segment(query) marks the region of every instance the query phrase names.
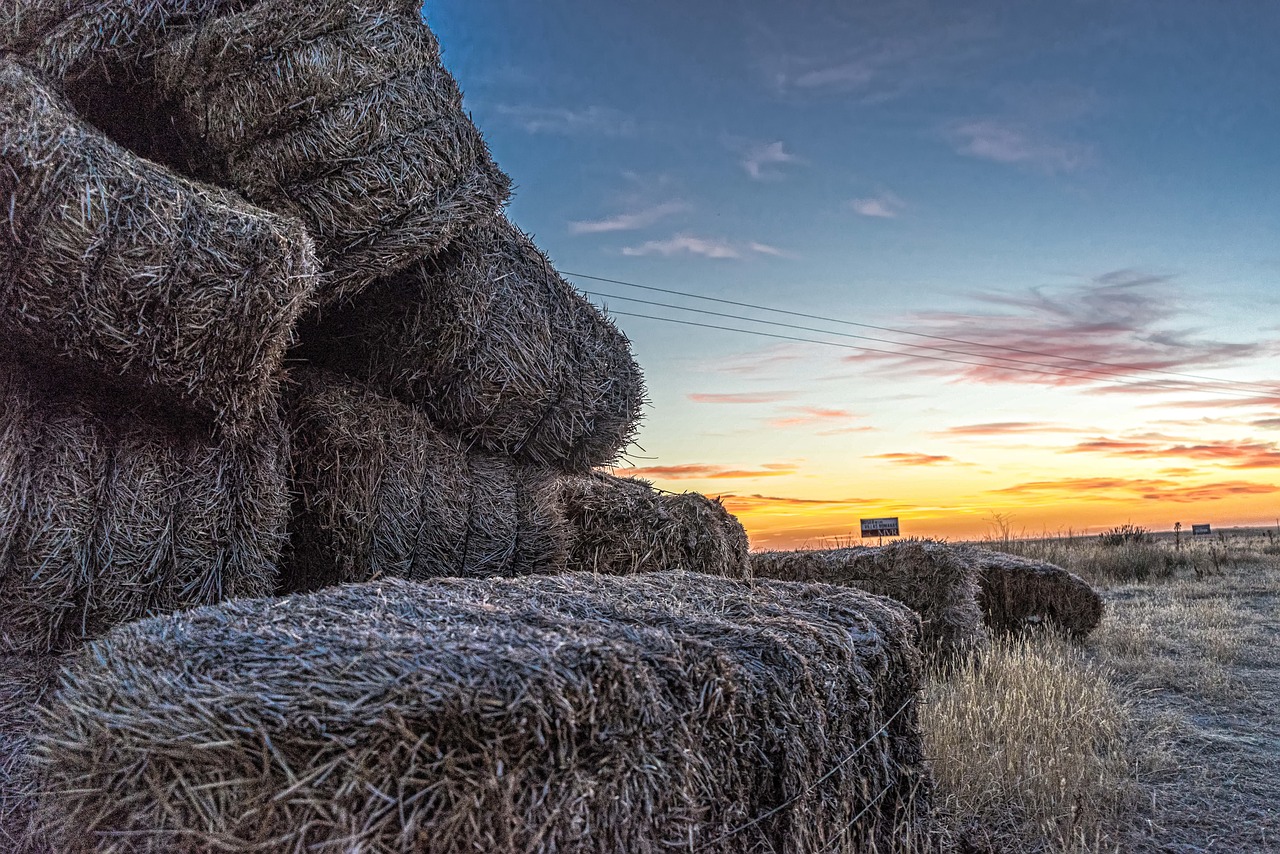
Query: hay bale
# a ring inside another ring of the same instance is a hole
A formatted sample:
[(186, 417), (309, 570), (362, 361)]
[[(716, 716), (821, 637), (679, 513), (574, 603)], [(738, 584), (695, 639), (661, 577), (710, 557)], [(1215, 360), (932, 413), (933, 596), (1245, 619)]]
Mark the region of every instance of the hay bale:
[(993, 632), (1018, 633), (1035, 626), (1050, 625), (1081, 641), (1101, 622), (1104, 608), (1100, 595), (1082, 578), (1054, 564), (1012, 554), (973, 547), (965, 547), (962, 552), (976, 566), (979, 588), (978, 601), (986, 624)]
[(626, 338), (609, 319), (560, 276), (527, 235), (501, 217), (457, 240), (451, 248), (377, 285), (303, 329), (297, 355), (356, 378), (425, 412), (439, 428), (462, 435), (470, 444), (537, 464), (581, 472), (611, 462), (632, 438), (644, 400), (643, 378)]
[(11, 854), (33, 854), (53, 850), (41, 843), (30, 824), (36, 805), (36, 776), (29, 760), (29, 750), (36, 707), (53, 683), (60, 659), (53, 655), (17, 655), (0, 653), (0, 849)]
[(325, 267), (332, 272), (321, 297), (329, 302), (356, 293), (371, 282), (398, 271), (495, 215), (509, 194), (510, 180), (494, 164), (480, 133), (464, 112), (457, 83), (441, 64), (438, 42), (423, 22), (417, 0), (312, 0), (300, 8), (296, 0), (262, 0), (235, 14), (213, 17), (186, 35), (169, 40), (154, 56), (155, 83), (163, 98), (176, 104), (178, 129), (218, 181), (243, 192), (253, 202), (298, 216), (316, 238)]
[(900, 601), (919, 614), (922, 620), (925, 644), (948, 659), (986, 646), (988, 637), (977, 601), (978, 587), (973, 567), (957, 550), (940, 541), (910, 538), (895, 541), (883, 547), (854, 547), (828, 550), (759, 552), (751, 554), (751, 568), (756, 577), (851, 586)]
[(563, 533), (555, 505), (552, 473), (488, 454), (469, 451), (460, 438), (437, 431), (422, 414), (405, 405), (319, 371), (300, 368), (287, 407), (291, 433), (292, 477), (295, 498), (288, 551), (283, 568), (283, 592), (294, 592), (388, 576), (418, 579), (446, 576), (492, 576), (557, 571), (563, 562)]
[(119, 147), (76, 118), (67, 104), (19, 65), (0, 59), (0, 202), (9, 218), (0, 232), (0, 329), (10, 347), (95, 370), (161, 405), (178, 405), (212, 415), (224, 428), (239, 430), (261, 419), (274, 402), (281, 364), (297, 319), (316, 284), (316, 265), (310, 240), (299, 223), (250, 206), (231, 193), (188, 181)]
[(772, 582), (746, 582), (677, 572), (619, 578), (582, 575), (414, 583), (393, 579), (273, 600), (239, 601), (122, 627), (77, 658), (43, 720), (39, 748), (47, 797), (43, 818), (68, 853), (112, 845), (135, 852), (239, 850), (521, 852), (790, 852), (891, 849), (902, 828), (922, 824), (930, 794), (915, 716), (920, 666), (916, 618), (898, 604), (846, 589)]
[(266, 421), (252, 438), (219, 438), (202, 423), (164, 420), (124, 397), (112, 411), (93, 404), (72, 382), (0, 353), (0, 602), (0, 652), (40, 653), (71, 648), (121, 622), (236, 596), (264, 595), (275, 590), (275, 564), (287, 520), (284, 433), (278, 422)]
[(750, 578), (747, 534), (740, 523), (717, 501), (696, 493), (673, 494), (658, 492), (646, 481), (596, 472), (583, 476), (562, 476), (559, 481), (560, 505), (569, 533), (569, 567), (612, 575), (624, 575), (670, 569), (679, 569), (732, 578)]

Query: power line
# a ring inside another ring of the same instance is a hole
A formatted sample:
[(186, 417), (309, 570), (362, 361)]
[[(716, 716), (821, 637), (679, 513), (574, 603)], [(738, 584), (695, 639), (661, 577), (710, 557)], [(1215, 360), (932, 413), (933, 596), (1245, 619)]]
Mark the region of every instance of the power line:
[[(919, 354), (905, 354), (899, 351), (893, 351), (863, 346), (740, 328), (616, 310), (611, 310), (610, 314), (673, 323), (702, 328), (735, 332), (780, 340), (817, 344), (858, 351), (882, 353), (903, 358), (919, 359), (991, 368), (992, 364), (981, 362), (972, 362), (944, 357)], [(1011, 368), (1003, 368), (1012, 372), (1016, 372), (1061, 377), (1073, 377), (1077, 375), (1025, 368)], [(1202, 389), (1204, 393), (1247, 399), (1253, 395), (1237, 394), (1224, 390), (1212, 389)], [(1151, 387), (1149, 382), (1128, 382), (1117, 379), (1112, 379), (1113, 384)]]
[[(781, 328), (793, 329), (853, 339), (900, 345), (908, 348), (970, 356), (988, 361), (977, 363), (965, 363), (1013, 371), (1019, 371), (1010, 364), (1027, 365), (1052, 369), (1052, 375), (1068, 378), (1097, 379), (1082, 375), (1091, 374), (1114, 381), (1118, 377), (1135, 375), (1117, 373), (1096, 368), (1079, 368), (985, 354), (928, 345), (907, 344), (889, 339), (843, 332), (802, 325), (753, 318), (735, 314), (672, 304), (586, 289), (588, 295), (606, 299), (616, 299), (653, 306)], [(1206, 390), (1202, 384), (1156, 380), (1141, 380), (1141, 385), (1172, 390)], [(905, 358), (914, 358), (920, 354), (897, 351), (886, 351), (870, 348), (860, 348), (875, 352), (889, 353)], [(1215, 381), (1220, 391), (1234, 393), (1238, 390), (1226, 387), (1229, 381)]]
[(1279, 390), (1276, 386), (1247, 381), (1225, 380), (1207, 376), (1155, 368), (1144, 368), (1103, 361), (1043, 352), (1004, 345), (990, 344), (963, 339), (899, 329), (890, 327), (818, 315), (647, 285), (621, 280), (565, 271), (561, 271), (562, 275), (636, 288), (656, 292), (797, 317), (903, 335), (1002, 351), (1102, 366), (1123, 371), (1123, 375), (1132, 375), (1136, 373), (1156, 373), (1170, 376), (1242, 386), (1248, 386), (1274, 394)]

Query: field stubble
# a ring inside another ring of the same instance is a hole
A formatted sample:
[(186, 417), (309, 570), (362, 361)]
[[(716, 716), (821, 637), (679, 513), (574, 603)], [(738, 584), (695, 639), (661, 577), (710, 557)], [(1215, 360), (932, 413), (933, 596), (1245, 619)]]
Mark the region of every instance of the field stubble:
[(1157, 538), (1082, 538), (1004, 539), (981, 544), (1057, 563), (1098, 585), (1108, 608), (1102, 623), (1082, 648), (1043, 633), (1001, 642), (982, 660), (935, 677), (922, 721), (939, 788), (939, 798), (974, 851), (1021, 852), (1280, 852), (1280, 625), (1280, 560), (1273, 537), (1234, 536), (1175, 547)]

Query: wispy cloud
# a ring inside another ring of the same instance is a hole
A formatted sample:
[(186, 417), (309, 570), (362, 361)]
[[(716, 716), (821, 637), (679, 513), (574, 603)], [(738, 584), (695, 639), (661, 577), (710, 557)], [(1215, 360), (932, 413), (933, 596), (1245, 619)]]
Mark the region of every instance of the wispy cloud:
[(1227, 481), (1204, 484), (1189, 484), (1171, 479), (1088, 477), (1027, 482), (991, 491), (991, 494), (1008, 495), (1030, 498), (1046, 497), (1056, 500), (1063, 497), (1080, 498), (1087, 495), (1091, 500), (1125, 501), (1136, 498), (1184, 503), (1217, 500), (1238, 496), (1272, 494), (1280, 491), (1280, 485), (1265, 484), (1246, 481)]
[[(784, 414), (769, 420), (768, 426), (775, 429), (788, 429), (820, 425), (847, 424), (842, 432), (848, 432), (852, 425), (846, 423), (862, 418), (859, 414), (843, 408), (807, 406), (790, 407)], [(856, 430), (870, 430), (870, 427), (860, 426)]]
[(857, 213), (865, 217), (892, 219), (897, 218), (905, 207), (905, 203), (897, 196), (890, 192), (885, 192), (873, 197), (857, 198), (850, 201), (850, 207)]
[(745, 495), (728, 494), (720, 496), (724, 504), (733, 514), (774, 510), (844, 510), (885, 503), (881, 498), (848, 498), (830, 499), (771, 496), (756, 494)]
[(1124, 438), (1116, 439), (1103, 437), (1079, 443), (1069, 450), (1075, 453), (1096, 453), (1122, 457), (1152, 459), (1188, 459), (1220, 464), (1228, 468), (1241, 469), (1257, 469), (1280, 468), (1280, 447), (1274, 442), (1248, 441), (1189, 442), (1169, 442)]
[[(1195, 330), (1176, 326), (1183, 313), (1172, 277), (1122, 269), (1064, 289), (1034, 288), (1022, 293), (981, 293), (974, 297), (996, 310), (919, 313), (894, 325), (952, 340), (937, 344), (952, 352), (923, 351), (904, 343), (894, 355), (866, 352), (843, 357), (847, 364), (879, 363), (904, 375), (948, 376), (969, 382), (1080, 386), (1134, 394), (1199, 389), (1197, 383), (1143, 372), (1197, 370), (1229, 366), (1274, 353), (1276, 341), (1228, 342), (1198, 337)], [(910, 358), (915, 353), (973, 363), (967, 365)], [(1240, 398), (1227, 398), (1240, 405)]]
[(620, 476), (649, 478), (669, 480), (733, 479), (745, 479), (765, 477), (776, 477), (794, 474), (797, 470), (793, 463), (772, 463), (753, 468), (739, 468), (702, 464), (663, 465), (614, 469), (614, 473)]
[(686, 202), (675, 200), (662, 203), (618, 214), (611, 217), (595, 220), (574, 221), (569, 224), (570, 234), (581, 235), (635, 230), (648, 227), (670, 217), (687, 211), (691, 208)]
[(952, 426), (932, 433), (937, 436), (968, 437), (983, 437), (1028, 434), (1055, 434), (1085, 432), (1090, 432), (1081, 428), (1048, 422), (1006, 421), (1004, 422), (991, 422)]
[(763, 180), (781, 177), (781, 170), (772, 167), (799, 162), (799, 158), (786, 150), (783, 141), (773, 141), (775, 142), (750, 144), (743, 154), (740, 162), (747, 174), (754, 180)]
[(884, 460), (897, 465), (910, 466), (928, 466), (942, 464), (961, 464), (949, 455), (934, 455), (921, 453), (901, 452), (893, 452), (874, 455), (868, 455), (867, 459), (877, 459)]
[(668, 239), (647, 241), (637, 246), (623, 247), (622, 254), (628, 256), (660, 255), (666, 257), (682, 255), (690, 255), (713, 259), (732, 259), (737, 260), (760, 255), (776, 257), (783, 257), (787, 255), (785, 251), (773, 246), (758, 242), (737, 243), (722, 239), (703, 237), (687, 234), (678, 234)]
[(1092, 155), (1090, 147), (1079, 143), (1051, 138), (1047, 132), (1019, 125), (1009, 121), (993, 119), (962, 121), (949, 128), (948, 134), (959, 154), (1000, 163), (1018, 165), (1049, 173), (1074, 172), (1088, 163)]
[(725, 404), (762, 404), (782, 402), (794, 398), (794, 393), (781, 391), (761, 392), (717, 393), (693, 393), (686, 395), (689, 400), (700, 403)]
[(595, 106), (581, 108), (545, 107), (526, 105), (498, 105), (497, 110), (498, 114), (530, 133), (564, 135), (568, 136), (599, 135), (614, 137), (634, 136), (638, 130), (638, 123), (632, 116), (614, 108)]

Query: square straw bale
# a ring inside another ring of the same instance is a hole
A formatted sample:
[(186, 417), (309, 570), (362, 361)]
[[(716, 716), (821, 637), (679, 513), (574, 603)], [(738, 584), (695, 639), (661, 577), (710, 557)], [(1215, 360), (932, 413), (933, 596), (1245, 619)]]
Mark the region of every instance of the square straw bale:
[(611, 462), (632, 439), (645, 399), (643, 377), (626, 338), (603, 313), (560, 276), (528, 236), (503, 217), (468, 232), (447, 249), (374, 286), (347, 304), (321, 313), (320, 320), (303, 324), (297, 356), (349, 375), (426, 413), (437, 427), (463, 436), (469, 444), (541, 465), (579, 472)]
[(288, 517), (286, 434), (274, 413), (251, 438), (220, 436), (198, 421), (163, 420), (145, 407), (122, 399), (114, 411), (95, 406), (77, 393), (73, 383), (16, 359), (0, 356), (0, 595), (7, 606), (0, 615), (0, 652), (41, 653), (69, 649), (121, 622), (232, 597), (273, 593), (277, 580), (276, 564)]
[(734, 578), (748, 578), (751, 574), (746, 533), (740, 522), (717, 501), (696, 493), (672, 494), (656, 490), (646, 481), (595, 472), (584, 476), (564, 475), (558, 482), (560, 506), (569, 532), (569, 565), (576, 570), (622, 575), (676, 569)]
[(44, 825), (68, 851), (284, 851), (580, 852), (718, 852), (892, 850), (904, 832), (925, 825), (930, 793), (915, 715), (919, 681), (918, 620), (900, 604), (849, 589), (670, 572), (621, 578), (580, 574), (509, 579), (384, 580), (271, 600), (243, 600), (125, 626), (77, 657), (40, 724)]
[(554, 474), (503, 457), (470, 450), (461, 438), (437, 430), (424, 415), (393, 399), (384, 397), (342, 378), (311, 369), (298, 369), (287, 407), (291, 439), (291, 474), (295, 498), (288, 553), (283, 568), (283, 591), (312, 590), (332, 584), (364, 581), (386, 575), (415, 579), (445, 576), (485, 576), (556, 572), (563, 566), (563, 529), (554, 500)]
[(211, 417), (226, 430), (238, 430), (262, 418), (264, 410), (273, 407), (284, 353), (291, 342), (296, 321), (317, 284), (317, 267), (310, 239), (298, 222), (253, 207), (232, 193), (186, 180), (125, 150), (76, 117), (65, 102), (24, 68), (0, 59), (0, 200), (8, 220), (0, 231), (0, 329), (12, 346), (97, 372), (163, 404), (181, 406)]
[(989, 640), (977, 602), (978, 588), (974, 567), (960, 552), (940, 541), (911, 538), (896, 541), (882, 547), (856, 547), (826, 550), (776, 551), (757, 552), (751, 555), (752, 572), (758, 577), (850, 586), (900, 601), (919, 614), (922, 619), (925, 645), (946, 660), (986, 646)]
[(985, 622), (992, 632), (1015, 634), (1036, 626), (1048, 625), (1066, 633), (1078, 640), (1084, 639), (1101, 621), (1104, 610), (1103, 600), (1089, 583), (1070, 571), (1050, 563), (1016, 555), (973, 547), (964, 547), (963, 554), (975, 564), (980, 588), (978, 598)]

